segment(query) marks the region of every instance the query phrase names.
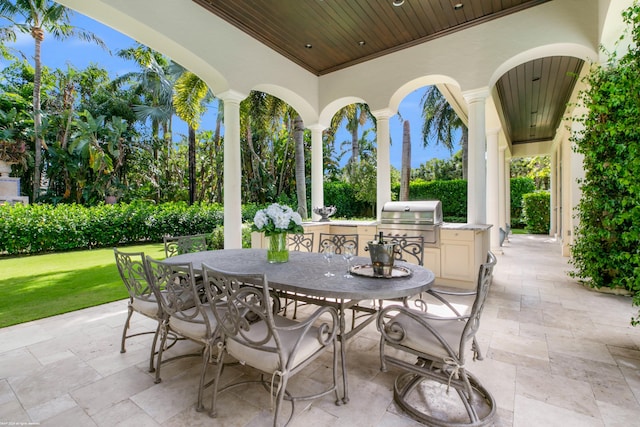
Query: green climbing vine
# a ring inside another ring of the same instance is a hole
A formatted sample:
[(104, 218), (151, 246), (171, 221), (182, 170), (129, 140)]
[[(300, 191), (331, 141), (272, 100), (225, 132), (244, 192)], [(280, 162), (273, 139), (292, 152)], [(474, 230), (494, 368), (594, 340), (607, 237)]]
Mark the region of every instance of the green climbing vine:
[[(571, 274), (593, 287), (625, 288), (633, 293), (633, 305), (640, 307), (640, 40), (640, 6), (635, 3), (622, 14), (633, 44), (620, 59), (612, 52), (606, 64), (593, 66), (586, 80), (589, 88), (581, 93), (580, 101), (589, 111), (577, 120), (583, 124), (583, 130), (574, 134), (572, 140), (576, 152), (584, 156), (585, 177), (580, 182), (582, 194), (576, 213), (579, 221), (572, 250), (571, 264), (576, 268)], [(640, 323), (640, 314), (630, 320), (633, 325)]]

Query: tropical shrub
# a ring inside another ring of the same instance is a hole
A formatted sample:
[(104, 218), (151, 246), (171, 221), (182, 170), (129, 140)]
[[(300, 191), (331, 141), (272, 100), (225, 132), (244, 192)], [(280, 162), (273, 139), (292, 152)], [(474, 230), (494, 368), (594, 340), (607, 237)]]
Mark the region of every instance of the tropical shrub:
[(523, 209), (522, 209), (526, 232), (534, 234), (548, 234), (550, 229), (550, 193), (546, 191), (540, 191), (538, 192), (524, 194), (522, 203)]
[[(633, 304), (640, 305), (640, 183), (640, 127), (638, 123), (640, 119), (640, 78), (640, 6), (635, 3), (623, 13), (623, 19), (630, 29), (631, 42), (629, 51), (619, 60), (613, 53), (606, 65), (593, 65), (590, 74), (586, 77), (587, 89), (581, 93), (580, 100), (589, 112), (576, 120), (582, 124), (582, 131), (575, 133), (572, 137), (576, 152), (582, 154), (585, 177), (580, 182), (582, 194), (576, 213), (579, 223), (575, 231), (571, 262), (575, 269), (571, 276), (579, 278), (594, 287), (624, 288), (634, 293)], [(640, 322), (640, 315), (631, 320), (634, 325)]]

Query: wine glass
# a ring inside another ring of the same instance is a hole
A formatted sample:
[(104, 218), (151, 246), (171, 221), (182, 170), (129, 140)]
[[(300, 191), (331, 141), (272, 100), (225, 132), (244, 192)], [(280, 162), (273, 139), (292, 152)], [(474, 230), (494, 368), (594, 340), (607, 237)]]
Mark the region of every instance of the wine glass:
[[(335, 252), (335, 244), (330, 241), (326, 241), (322, 243), (323, 249), (323, 257), (327, 260), (328, 266), (328, 270), (330, 270), (331, 259), (332, 259)], [(328, 271), (323, 275), (327, 277), (331, 277), (335, 276), (335, 274)]]
[(347, 269), (346, 274), (343, 275), (343, 277), (348, 279), (353, 277), (350, 272), (350, 266), (351, 260), (355, 255), (355, 244), (352, 242), (348, 242), (344, 244), (343, 249), (343, 258), (346, 260), (347, 264)]

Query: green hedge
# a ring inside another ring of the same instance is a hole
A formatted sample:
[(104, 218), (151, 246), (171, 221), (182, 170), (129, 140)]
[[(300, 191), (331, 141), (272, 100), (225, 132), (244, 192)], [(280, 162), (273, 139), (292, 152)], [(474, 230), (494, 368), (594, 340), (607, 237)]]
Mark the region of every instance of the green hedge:
[(467, 180), (448, 180), (446, 181), (415, 181), (410, 184), (409, 192), (410, 200), (440, 200), (442, 204), (443, 214), (446, 221), (457, 222), (466, 222), (467, 210)]
[[(467, 210), (467, 180), (459, 180), (429, 181), (416, 180), (410, 183), (410, 200), (440, 200), (442, 204), (444, 220), (448, 222), (466, 222)], [(325, 187), (325, 204), (337, 206), (337, 217), (365, 217), (369, 207), (365, 203), (359, 202), (355, 199), (355, 194), (351, 184), (340, 182), (326, 182)], [(511, 224), (513, 228), (521, 228), (525, 225), (522, 216), (522, 195), (536, 191), (533, 179), (524, 177), (510, 179), (511, 197)], [(392, 187), (392, 198), (398, 201), (400, 185), (395, 183)]]
[(523, 195), (523, 216), (525, 224), (525, 231), (534, 234), (548, 234), (550, 229), (550, 193), (546, 191), (539, 191), (541, 192), (528, 193)]
[(525, 225), (523, 214), (523, 194), (533, 193), (535, 190), (535, 183), (533, 179), (525, 177), (519, 177), (510, 179), (510, 198), (511, 228), (523, 228)]
[[(21, 205), (0, 205), (0, 254), (25, 254), (111, 246), (148, 241), (161, 241), (163, 236), (211, 233), (223, 224), (223, 207), (218, 204), (199, 203), (189, 206), (182, 201), (157, 205), (149, 202), (134, 202), (130, 204), (124, 203), (86, 207), (79, 205), (49, 205), (45, 204)], [(410, 184), (410, 200), (441, 200), (444, 220), (448, 222), (466, 222), (467, 184), (464, 180), (444, 181), (415, 181)], [(350, 184), (339, 182), (326, 182), (325, 187), (325, 204), (336, 206), (338, 217), (352, 218), (365, 217), (371, 206), (356, 200), (353, 188)], [(526, 178), (513, 178), (511, 184), (513, 222), (519, 216), (522, 194), (533, 191), (533, 180)], [(243, 222), (251, 222), (257, 210), (265, 207), (249, 203), (242, 208)], [(393, 190), (396, 200), (399, 186), (394, 186)]]
[(370, 206), (366, 203), (357, 200), (355, 194), (353, 187), (350, 183), (343, 182), (332, 181), (324, 183), (324, 202), (326, 206), (336, 206), (336, 216), (346, 218), (356, 218), (366, 216), (366, 213), (370, 211)]
[(0, 253), (15, 254), (36, 253), (111, 246), (144, 241), (161, 241), (164, 235), (181, 235), (211, 233), (217, 227), (223, 225), (223, 209), (221, 205), (201, 203), (189, 206), (185, 203), (169, 203), (158, 205), (137, 202), (130, 204), (101, 205), (93, 207), (61, 204), (56, 206), (43, 204), (21, 205), (0, 205)]

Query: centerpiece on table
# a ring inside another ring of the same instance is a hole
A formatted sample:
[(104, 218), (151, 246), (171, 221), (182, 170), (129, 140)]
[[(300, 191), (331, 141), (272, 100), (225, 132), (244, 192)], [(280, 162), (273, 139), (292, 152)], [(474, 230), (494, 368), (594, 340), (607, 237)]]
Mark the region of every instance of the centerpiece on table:
[(300, 215), (287, 206), (275, 203), (264, 209), (257, 211), (254, 218), (254, 222), (251, 229), (254, 231), (263, 232), (268, 239), (267, 260), (271, 263), (283, 263), (288, 261), (289, 257), (289, 253), (287, 235), (289, 233), (299, 234), (304, 232), (302, 225), (302, 219)]

